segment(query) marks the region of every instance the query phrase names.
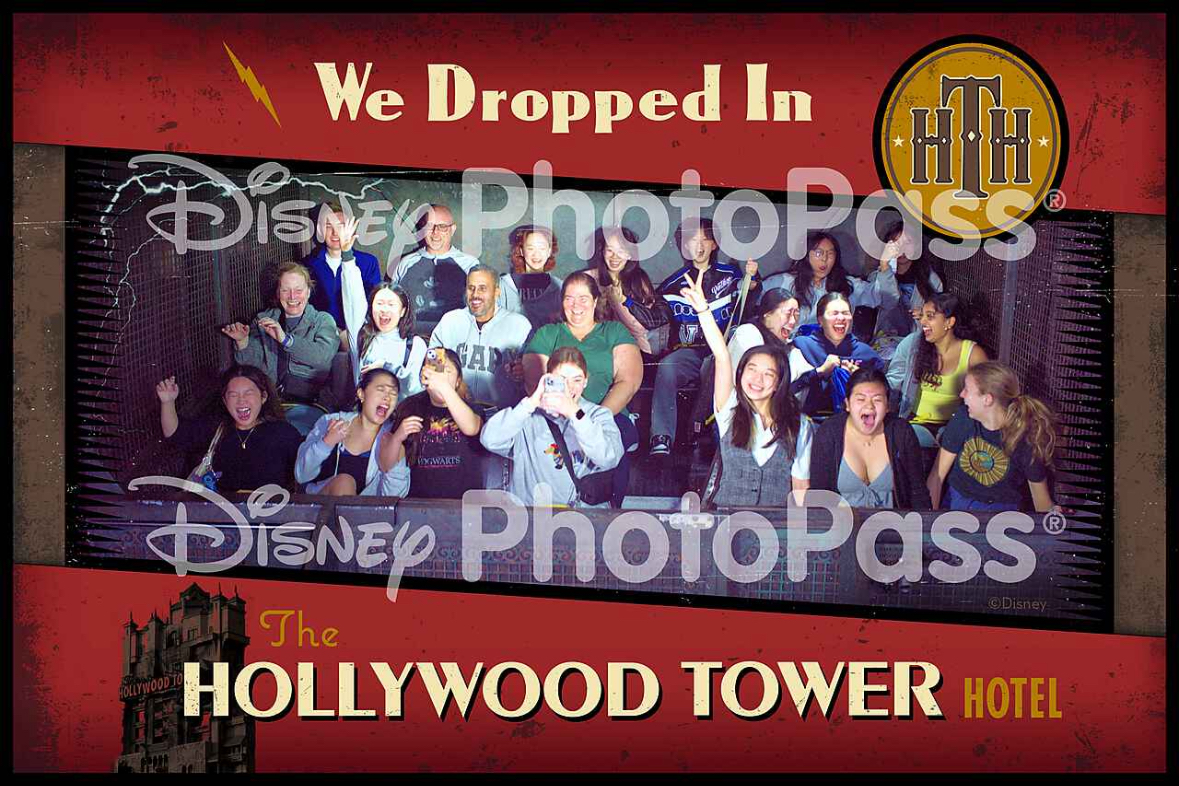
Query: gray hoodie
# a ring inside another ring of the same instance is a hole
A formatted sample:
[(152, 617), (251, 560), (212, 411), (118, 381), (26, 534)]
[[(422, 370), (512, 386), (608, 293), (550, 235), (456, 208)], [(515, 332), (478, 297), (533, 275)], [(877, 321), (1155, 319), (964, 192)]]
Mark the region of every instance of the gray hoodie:
[[(572, 506), (577, 504), (577, 493), (546, 421), (546, 414), (540, 409), (533, 410), (531, 401), (526, 398), (511, 408), (502, 410), (487, 421), (483, 428), (480, 439), (484, 447), (495, 453), (512, 459), (512, 472), (509, 490), (528, 506), (534, 504), (534, 486), (543, 483), (552, 488), (552, 503)], [(581, 398), (578, 405), (585, 413), (582, 419), (569, 419), (559, 416), (553, 418), (564, 437), (578, 478), (615, 468), (623, 456), (621, 435), (610, 410)]]

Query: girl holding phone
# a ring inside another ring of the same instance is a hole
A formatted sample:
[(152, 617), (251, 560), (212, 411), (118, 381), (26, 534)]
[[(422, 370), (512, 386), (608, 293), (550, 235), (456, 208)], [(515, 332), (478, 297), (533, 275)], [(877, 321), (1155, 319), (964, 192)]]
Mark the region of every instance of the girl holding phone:
[[(536, 487), (544, 483), (550, 488), (552, 503), (572, 506), (579, 502), (579, 493), (565, 463), (569, 458), (577, 478), (614, 469), (623, 456), (622, 438), (612, 413), (606, 408), (584, 398), (583, 393), (589, 380), (588, 366), (582, 353), (574, 347), (559, 347), (548, 359), (546, 371), (532, 394), (510, 409), (501, 410), (486, 423), (480, 441), (488, 450), (513, 460), (510, 490), (525, 504), (534, 504)], [(555, 440), (550, 421), (563, 436), (564, 449)]]

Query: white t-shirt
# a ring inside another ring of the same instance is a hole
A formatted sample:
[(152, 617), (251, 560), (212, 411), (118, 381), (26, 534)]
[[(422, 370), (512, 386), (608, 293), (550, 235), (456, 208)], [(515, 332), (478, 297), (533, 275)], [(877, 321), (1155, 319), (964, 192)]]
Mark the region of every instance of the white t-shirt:
[[(754, 347), (761, 346), (765, 343), (761, 333), (755, 325), (746, 323), (740, 326), (735, 330), (728, 344), (734, 379), (735, 383), (738, 365), (745, 352)], [(790, 382), (797, 380), (802, 374), (815, 368), (805, 358), (797, 347), (792, 346), (788, 354), (788, 360), (790, 368)]]
[[(801, 423), (796, 442), (795, 452), (791, 472), (792, 477), (802, 480), (809, 480), (810, 454), (813, 431), (811, 419), (805, 415), (801, 415)], [(769, 434), (763, 427), (760, 415), (755, 414), (753, 421), (753, 457), (759, 467), (764, 466), (778, 448), (776, 440), (766, 448), (765, 444), (769, 439)], [(716, 422), (722, 439), (727, 438), (737, 405), (737, 391), (733, 390), (722, 409), (716, 411)]]

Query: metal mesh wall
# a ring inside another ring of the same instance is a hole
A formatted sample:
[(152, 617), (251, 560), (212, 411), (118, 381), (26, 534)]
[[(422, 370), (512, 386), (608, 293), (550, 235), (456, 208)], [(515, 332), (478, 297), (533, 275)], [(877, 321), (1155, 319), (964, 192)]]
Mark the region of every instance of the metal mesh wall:
[[(71, 250), (74, 278), (76, 341), (74, 356), (83, 392), (94, 400), (83, 406), (88, 415), (84, 435), (100, 465), (121, 485), (145, 471), (179, 470), (167, 465), (167, 451), (160, 451), (159, 403), (154, 391), (157, 381), (174, 374), (181, 388), (180, 414), (190, 416), (209, 402), (219, 373), (231, 360), (229, 341), (218, 328), (231, 320), (249, 321), (264, 305), (260, 279), (266, 266), (302, 257), (300, 246), (286, 243), (258, 244), (249, 236), (226, 251), (192, 250), (182, 254), (149, 226), (149, 212), (177, 199), (174, 188), (145, 194), (143, 169), (131, 170), (124, 161), (81, 160), (75, 170), (77, 231)], [(230, 199), (214, 187), (193, 188), (187, 197), (220, 204), (227, 215), (220, 227), (205, 220), (189, 220), (188, 237), (197, 242), (225, 236), (236, 225), (237, 212)], [(166, 211), (150, 219), (167, 232), (175, 232), (175, 216)], [(279, 200), (299, 197), (296, 186), (287, 185), (276, 194)], [(225, 175), (244, 183), (245, 172), (226, 170)], [(201, 179), (190, 174), (182, 181), (194, 186)]]
[(969, 300), (983, 327), (992, 334), (991, 354), (1017, 372), (1025, 392), (1045, 401), (1059, 417), (1061, 429), (1055, 468), (1056, 492), (1059, 501), (1078, 508), (1097, 510), (1104, 506), (1112, 469), (1112, 355), (1109, 348), (1112, 329), (1111, 281), (1112, 223), (1108, 215), (1091, 214), (1078, 220), (1042, 220), (1035, 223), (1036, 247), (1025, 259), (1002, 262), (982, 252), (967, 260), (945, 264), (949, 289)]

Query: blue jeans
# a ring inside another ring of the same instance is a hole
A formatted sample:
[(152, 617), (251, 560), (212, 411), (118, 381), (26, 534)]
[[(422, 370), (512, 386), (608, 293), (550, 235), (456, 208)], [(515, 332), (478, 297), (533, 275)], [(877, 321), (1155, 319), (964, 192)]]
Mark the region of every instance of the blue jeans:
[(1017, 502), (985, 502), (971, 498), (958, 491), (952, 486), (947, 486), (946, 507), (951, 510), (1007, 511), (1018, 510), (1021, 505)]
[(620, 508), (626, 495), (629, 483), (630, 465), (630, 453), (638, 444), (638, 431), (629, 416), (621, 413), (615, 416), (615, 421), (621, 434), (624, 452), (621, 460), (615, 469), (613, 493), (611, 501), (611, 507)]
[(302, 404), (288, 404), (283, 407), (287, 422), (294, 426), (301, 436), (305, 437), (314, 427), (319, 418), (326, 414), (324, 410), (314, 405)]
[(710, 351), (705, 347), (686, 347), (675, 350), (662, 360), (657, 371), (653, 395), (651, 417), (651, 437), (659, 435), (669, 436), (674, 444), (677, 427), (677, 394), (682, 389), (698, 383), (702, 365)]

